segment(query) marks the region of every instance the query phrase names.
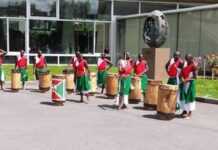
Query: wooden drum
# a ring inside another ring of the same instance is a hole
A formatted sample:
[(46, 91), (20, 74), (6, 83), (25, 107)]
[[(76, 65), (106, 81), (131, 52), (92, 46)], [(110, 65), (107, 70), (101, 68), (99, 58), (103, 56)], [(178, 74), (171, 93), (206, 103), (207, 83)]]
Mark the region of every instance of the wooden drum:
[(161, 115), (162, 118), (160, 119), (171, 119), (173, 118), (176, 111), (176, 104), (177, 96), (178, 86), (174, 85), (170, 85), (164, 84), (166, 85), (160, 85), (159, 89), (158, 102), (157, 111), (159, 115)]
[(106, 95), (108, 96), (112, 96), (112, 97), (117, 95), (118, 93), (118, 78), (116, 74), (108, 74), (106, 78), (106, 88), (105, 86), (106, 90)]
[(141, 81), (140, 77), (133, 77), (131, 83), (131, 90), (129, 98), (130, 103), (139, 103), (141, 101), (142, 95), (141, 85)]
[(65, 84), (65, 75), (52, 75), (52, 88), (51, 97), (53, 102), (57, 104), (63, 105), (64, 101), (65, 103), (66, 98), (65, 89), (66, 89)]
[(159, 87), (162, 83), (162, 81), (156, 80), (149, 80), (148, 82), (148, 86), (145, 98), (144, 99), (144, 106), (145, 108), (149, 108), (156, 109), (158, 102), (158, 95)]
[(97, 78), (96, 73), (92, 72), (90, 74), (90, 82), (91, 88), (90, 93), (95, 94), (97, 90)]
[(12, 72), (10, 73), (12, 73), (11, 78), (11, 89), (15, 91), (17, 91), (21, 89), (22, 88), (21, 75), (17, 70), (13, 69), (12, 68)]
[(67, 69), (63, 70), (63, 72), (64, 76), (65, 74), (66, 82), (66, 90), (69, 94), (74, 92), (75, 88), (74, 78), (74, 74), (73, 69)]
[(51, 86), (51, 76), (49, 71), (48, 70), (44, 70), (40, 72), (39, 75), (39, 87), (40, 91), (45, 92), (49, 90)]

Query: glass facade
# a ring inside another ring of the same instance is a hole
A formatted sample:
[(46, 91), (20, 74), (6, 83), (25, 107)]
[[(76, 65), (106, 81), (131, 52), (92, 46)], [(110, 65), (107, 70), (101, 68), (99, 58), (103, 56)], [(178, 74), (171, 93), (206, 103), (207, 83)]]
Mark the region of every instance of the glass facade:
[(73, 19), (71, 18), (78, 19), (95, 19), (106, 20), (110, 20), (111, 16), (111, 1), (105, 0), (61, 0), (60, 3), (60, 14), (61, 18), (68, 19)]
[(0, 49), (6, 50), (7, 48), (7, 30), (6, 19), (0, 19)]
[[(11, 57), (10, 61), (12, 61), (20, 49), (25, 49), (27, 53), (30, 62), (32, 62), (33, 57), (38, 49), (42, 50), (47, 58), (48, 63), (66, 63), (76, 51), (80, 51), (91, 62), (96, 63), (96, 59), (105, 48), (109, 48), (114, 52), (117, 47), (117, 53), (110, 55), (118, 57), (122, 50), (129, 50), (134, 57), (143, 48), (148, 46), (144, 44), (142, 32), (145, 18), (134, 18), (123, 20), (118, 20), (115, 25), (113, 21), (114, 16), (119, 16), (146, 13), (156, 9), (163, 10), (170, 10), (178, 8), (185, 8), (195, 5), (190, 5), (182, 4), (181, 6), (174, 2), (170, 3), (154, 1), (134, 0), (49, 0), (0, 0), (0, 48), (7, 50), (9, 52), (7, 58)], [(170, 27), (170, 32), (169, 37), (164, 46), (171, 47), (173, 50), (179, 48), (189, 51), (191, 51), (195, 54), (203, 54), (209, 51), (215, 51), (218, 43), (212, 39), (216, 39), (216, 19), (211, 18), (217, 18), (216, 10), (202, 11), (190, 13), (172, 14), (168, 16)], [(116, 45), (113, 47), (113, 39), (116, 39)], [(113, 33), (115, 26), (117, 26), (117, 32)], [(195, 32), (194, 36), (189, 32)], [(185, 29), (191, 27), (187, 30)]]
[(35, 16), (50, 17), (56, 17), (56, 12), (57, 0), (31, 0), (30, 2), (31, 16)]
[[(162, 47), (167, 47), (171, 48), (171, 54), (176, 50), (182, 51), (182, 54), (190, 53), (195, 56), (203, 56), (208, 53), (218, 52), (218, 40), (217, 42), (218, 34), (218, 30), (217, 26), (218, 22), (218, 9), (208, 9), (210, 10), (195, 11), (179, 13), (168, 14), (166, 15), (169, 23), (170, 32), (169, 32), (167, 40)], [(144, 43), (142, 35), (143, 33), (143, 28), (145, 17), (135, 17), (137, 18), (122, 19), (118, 21), (117, 28), (117, 52), (121, 52), (124, 50), (129, 50), (132, 56), (134, 56), (143, 48), (149, 47)]]
[(22, 16), (26, 16), (26, 0), (0, 0), (0, 16), (6, 16), (15, 17)]
[(92, 23), (71, 22), (69, 21), (49, 21), (35, 20), (31, 20), (30, 23), (30, 49), (31, 47), (30, 53), (34, 53), (38, 50), (36, 49), (41, 49), (43, 53), (51, 54), (71, 54), (75, 52), (75, 51), (79, 51), (82, 53), (93, 53), (93, 43), (94, 31), (93, 33), (94, 28), (94, 24)]

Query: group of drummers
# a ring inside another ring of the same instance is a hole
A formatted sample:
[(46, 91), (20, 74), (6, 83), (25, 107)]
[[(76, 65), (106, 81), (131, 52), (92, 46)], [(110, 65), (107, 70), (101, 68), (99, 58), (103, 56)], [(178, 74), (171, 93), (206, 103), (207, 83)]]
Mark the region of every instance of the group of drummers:
[[(195, 81), (197, 74), (196, 75), (197, 68), (197, 64), (194, 60), (192, 55), (187, 54), (183, 60), (179, 51), (176, 51), (171, 59), (167, 62), (166, 67), (166, 71), (169, 77), (168, 84), (173, 85), (177, 85), (179, 90), (177, 96), (177, 109), (181, 109), (182, 111), (181, 117), (186, 118), (191, 118), (192, 113), (195, 109)], [(142, 98), (146, 95), (146, 92), (148, 84), (148, 78), (146, 74), (149, 70), (148, 64), (143, 55), (144, 54), (138, 54), (137, 60), (131, 59), (129, 52), (124, 52), (123, 56), (119, 58), (118, 65), (117, 63), (118, 71), (117, 77), (119, 82), (118, 93), (116, 98), (115, 103), (118, 109), (123, 109), (128, 108), (129, 98), (130, 93), (131, 89), (131, 81), (133, 76), (139, 78), (140, 82)], [(70, 61), (69, 65), (74, 71), (75, 80), (76, 90), (80, 95), (80, 102), (88, 102), (90, 94), (91, 85), (90, 84), (90, 69), (86, 60), (78, 50)], [(102, 53), (100, 57), (97, 62), (97, 84), (101, 89), (101, 93), (103, 94), (105, 88), (108, 71), (113, 65), (111, 61), (107, 59), (106, 54)], [(27, 66), (27, 59), (24, 50), (20, 50), (20, 54), (17, 58), (15, 65), (15, 69), (21, 74), (21, 77), (23, 88), (25, 87), (25, 83), (28, 79)], [(42, 70), (47, 68), (46, 60), (41, 51), (38, 51), (33, 68), (37, 80), (39, 75)], [(0, 81), (1, 89), (3, 89), (3, 84), (5, 79), (4, 71), (2, 67), (3, 61), (3, 56), (7, 53), (0, 49)], [(84, 95), (88, 99), (86, 100), (84, 99)]]

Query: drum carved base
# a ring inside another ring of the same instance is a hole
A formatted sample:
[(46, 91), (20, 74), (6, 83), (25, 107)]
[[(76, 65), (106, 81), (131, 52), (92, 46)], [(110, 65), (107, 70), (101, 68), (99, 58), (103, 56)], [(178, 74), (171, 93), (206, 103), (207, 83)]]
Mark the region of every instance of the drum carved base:
[(157, 106), (152, 104), (148, 104), (144, 103), (144, 109), (149, 110), (156, 110)]
[(175, 114), (173, 113), (168, 113), (170, 114), (159, 112), (157, 112), (157, 118), (161, 120), (171, 120), (175, 118)]
[(39, 87), (40, 92), (44, 93), (50, 90), (50, 87), (46, 88)]

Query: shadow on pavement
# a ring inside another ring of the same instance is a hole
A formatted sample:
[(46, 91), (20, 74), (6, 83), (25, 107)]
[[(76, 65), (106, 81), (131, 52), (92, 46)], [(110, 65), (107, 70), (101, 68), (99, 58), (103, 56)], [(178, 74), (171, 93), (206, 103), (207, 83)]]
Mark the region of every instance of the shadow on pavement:
[(114, 97), (102, 96), (96, 96), (96, 98), (103, 99), (114, 99)]
[(150, 111), (156, 111), (153, 109), (141, 106), (134, 106), (136, 107), (132, 107), (137, 110)]
[(78, 103), (82, 103), (82, 102), (78, 100), (69, 99), (65, 100), (68, 102)]
[(110, 109), (117, 110), (117, 106), (115, 105), (111, 105), (106, 104), (102, 105), (99, 105), (97, 106), (103, 110), (107, 110)]
[(13, 90), (10, 88), (6, 88), (2, 90), (4, 91), (2, 92), (14, 93), (18, 93), (20, 91), (18, 90)]
[(52, 102), (40, 102), (41, 105), (54, 106), (56, 106), (57, 108), (58, 105)]

